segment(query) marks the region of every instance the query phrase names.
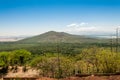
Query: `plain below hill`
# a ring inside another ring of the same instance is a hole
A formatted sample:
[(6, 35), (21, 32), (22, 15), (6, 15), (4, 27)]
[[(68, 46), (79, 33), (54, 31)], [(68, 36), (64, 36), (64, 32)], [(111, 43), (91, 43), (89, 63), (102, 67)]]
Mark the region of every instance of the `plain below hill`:
[(106, 42), (106, 39), (94, 38), (93, 38), (89, 36), (75, 35), (63, 32), (60, 32), (50, 31), (36, 36), (31, 37), (18, 41), (20, 43), (61, 43), (59, 42), (66, 43), (97, 43)]

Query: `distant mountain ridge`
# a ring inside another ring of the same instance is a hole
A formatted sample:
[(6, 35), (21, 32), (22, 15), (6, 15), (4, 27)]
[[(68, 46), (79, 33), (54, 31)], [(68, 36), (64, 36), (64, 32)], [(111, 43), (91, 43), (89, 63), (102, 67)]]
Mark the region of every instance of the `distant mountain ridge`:
[(19, 41), (17, 42), (28, 43), (47, 43), (45, 42), (50, 43), (56, 43), (60, 42), (69, 43), (83, 43), (87, 42), (91, 43), (95, 42), (99, 42), (102, 40), (99, 39), (86, 36), (79, 35), (75, 35), (63, 32), (50, 31), (36, 36), (30, 37)]

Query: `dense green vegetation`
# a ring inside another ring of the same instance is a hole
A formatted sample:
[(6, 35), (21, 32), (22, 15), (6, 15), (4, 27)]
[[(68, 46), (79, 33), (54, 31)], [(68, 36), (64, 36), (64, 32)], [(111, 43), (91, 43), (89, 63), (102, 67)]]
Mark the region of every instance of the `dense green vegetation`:
[[(78, 53), (74, 54), (74, 55), (69, 52), (69, 54), (63, 54), (62, 51), (64, 49), (60, 49), (58, 46), (57, 49), (58, 53), (54, 52), (50, 52), (42, 54), (34, 54), (26, 50), (22, 49), (10, 51), (0, 52), (0, 73), (6, 73), (8, 69), (9, 66), (12, 66), (14, 70), (15, 69), (18, 69), (15, 67), (20, 66), (31, 66), (31, 68), (34, 68), (39, 70), (40, 75), (50, 77), (57, 77), (55, 78), (61, 77), (65, 77), (77, 74), (87, 74), (104, 73), (115, 73), (120, 72), (120, 68), (119, 70), (120, 64), (120, 53), (111, 52), (109, 48), (102, 48), (94, 46), (93, 48), (93, 46), (90, 48), (82, 48), (82, 50)], [(59, 54), (59, 58), (58, 56)]]
[[(0, 51), (12, 51), (18, 49), (25, 49), (29, 51), (34, 54), (39, 54), (46, 53), (50, 52), (48, 53), (55, 53), (56, 52), (57, 54), (57, 48), (58, 46), (60, 50), (61, 48), (60, 52), (61, 50), (61, 53), (66, 54), (71, 54), (69, 53), (73, 54), (80, 53), (83, 48), (88, 48), (94, 46), (101, 47), (110, 48), (111, 47), (111, 43), (30, 43), (32, 44), (24, 43), (24, 44), (13, 42), (12, 43), (10, 42), (2, 43), (1, 41), (0, 46)], [(113, 49), (115, 46), (117, 45), (113, 45)]]

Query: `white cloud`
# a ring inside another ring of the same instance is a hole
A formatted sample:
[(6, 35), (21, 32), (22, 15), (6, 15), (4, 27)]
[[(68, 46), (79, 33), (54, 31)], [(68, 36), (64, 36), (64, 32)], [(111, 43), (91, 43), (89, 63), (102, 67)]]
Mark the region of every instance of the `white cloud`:
[(80, 24), (73, 23), (66, 26), (69, 27), (78, 27), (79, 25)]
[(84, 26), (88, 24), (89, 23), (82, 22), (78, 25), (83, 26)]
[(93, 26), (87, 23), (83, 22), (81, 23), (74, 23), (67, 25), (66, 30), (66, 32), (72, 33), (85, 34), (104, 34), (102, 33), (107, 34), (111, 34), (115, 32), (115, 29), (107, 27), (102, 27), (104, 26), (101, 27), (97, 26)]
[(77, 31), (75, 32), (82, 31), (90, 31), (96, 29), (96, 28), (92, 26), (93, 27), (88, 27), (88, 23), (83, 22), (81, 23), (73, 23), (66, 26), (68, 27), (67, 30), (70, 31)]
[(85, 26), (89, 23), (81, 22), (80, 24), (76, 23), (73, 23), (66, 26), (68, 27), (76, 27)]

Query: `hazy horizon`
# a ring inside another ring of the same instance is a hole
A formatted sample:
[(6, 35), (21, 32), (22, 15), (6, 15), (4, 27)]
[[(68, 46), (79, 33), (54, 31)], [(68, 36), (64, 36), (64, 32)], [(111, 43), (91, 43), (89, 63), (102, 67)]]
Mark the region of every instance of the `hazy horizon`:
[(115, 31), (118, 26), (120, 26), (120, 15), (119, 17), (120, 11), (120, 1), (118, 0), (1, 0), (0, 3), (0, 36), (19, 36), (23, 35), (26, 36), (31, 35), (36, 35), (47, 32), (48, 31), (52, 31), (65, 32), (73, 34), (82, 35), (111, 35), (115, 34)]

